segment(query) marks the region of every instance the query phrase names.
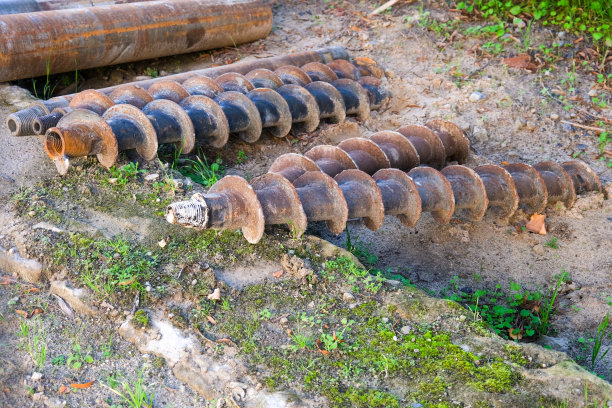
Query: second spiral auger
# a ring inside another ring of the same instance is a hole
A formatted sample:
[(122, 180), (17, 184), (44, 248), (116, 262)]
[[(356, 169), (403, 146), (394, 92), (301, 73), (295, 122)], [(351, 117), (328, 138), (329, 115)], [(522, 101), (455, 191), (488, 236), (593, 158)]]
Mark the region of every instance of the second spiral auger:
[[(273, 71), (260, 68), (245, 74), (255, 88), (269, 88), (274, 90), (287, 84), (296, 84), (304, 87), (313, 81), (330, 83), (341, 92), (349, 92), (341, 97), (351, 97), (350, 102), (356, 99), (349, 94), (355, 92), (354, 85), (349, 81), (338, 81), (338, 79), (347, 79), (358, 82), (368, 95), (372, 109), (376, 109), (389, 97), (388, 92), (380, 88), (380, 79), (384, 74), (381, 68), (373, 61), (366, 58), (357, 58), (353, 63), (343, 60), (335, 60), (326, 65), (319, 62), (312, 62), (303, 66), (304, 70), (293, 66), (282, 66)], [(247, 84), (240, 85), (235, 82), (236, 76), (246, 77), (235, 73), (225, 73), (213, 79), (200, 75), (194, 75), (180, 83), (170, 79), (158, 79), (163, 85), (152, 84), (146, 90), (138, 85), (130, 84), (121, 85), (108, 94), (97, 93), (107, 97), (116, 104), (127, 103), (141, 108), (154, 97), (175, 100), (182, 92), (185, 98), (184, 92), (193, 95), (202, 95), (213, 98), (220, 92), (229, 90), (247, 93), (251, 85)], [(46, 101), (35, 102), (28, 108), (10, 115), (7, 119), (7, 125), (13, 136), (39, 135), (44, 134), (47, 129), (54, 126), (61, 116), (61, 110), (72, 105), (71, 102), (79, 93), (69, 98), (59, 97)], [(359, 114), (364, 119), (369, 112), (362, 103), (357, 107), (349, 108), (350, 114)], [(318, 92), (329, 93), (328, 88)], [(223, 82), (224, 86), (219, 86), (219, 81)], [(57, 108), (61, 108), (58, 112), (53, 112)]]
[[(298, 131), (311, 132), (318, 126), (320, 120), (325, 119), (333, 123), (343, 121), (347, 114), (354, 114), (366, 119), (373, 102), (377, 108), (390, 96), (377, 85), (378, 96), (369, 97), (364, 88), (351, 78), (339, 78), (329, 66), (312, 62), (306, 66), (307, 72), (297, 67), (281, 67), (274, 72), (261, 69), (249, 72), (246, 76), (229, 72), (214, 80), (204, 77), (193, 77), (181, 85), (172, 81), (158, 81), (147, 90), (129, 85), (116, 89), (109, 97), (95, 90), (83, 91), (75, 96), (68, 107), (55, 108), (50, 114), (35, 120), (34, 127), (38, 133), (58, 121), (55, 126), (47, 130), (45, 144), (48, 155), (53, 159), (60, 174), (66, 174), (70, 158), (98, 153), (87, 149), (62, 149), (64, 128), (72, 127), (71, 138), (79, 138), (79, 129), (90, 129), (89, 124), (79, 122), (97, 120), (90, 115), (75, 111), (87, 110), (109, 118), (105, 113), (118, 105), (124, 106), (113, 110), (122, 112), (121, 121), (115, 120), (111, 131), (120, 133), (123, 142), (118, 143), (118, 150), (134, 149), (144, 160), (150, 160), (156, 154), (148, 137), (144, 137), (142, 129), (149, 126), (142, 121), (150, 120), (158, 137), (158, 144), (179, 142), (183, 154), (189, 153), (197, 143), (219, 148), (226, 144), (231, 133), (250, 143), (257, 141), (264, 130), (276, 137), (285, 137), (292, 127)], [(358, 78), (359, 72), (337, 72), (342, 75)], [(324, 78), (333, 82), (312, 81), (310, 77)], [(273, 88), (257, 88), (256, 86), (269, 86)], [(140, 108), (145, 115), (135, 112)], [(99, 141), (107, 140), (98, 135)], [(82, 135), (87, 139), (94, 136)]]
[[(446, 138), (446, 147), (461, 140), (451, 136), (459, 128), (448, 122), (436, 121), (425, 127), (411, 127), (412, 147), (409, 157), (412, 161), (401, 162), (401, 155), (392, 155), (403, 150), (397, 135), (389, 142), (391, 132), (381, 132), (363, 140), (362, 149), (354, 147), (355, 139), (351, 139), (349, 153), (338, 146), (315, 147), (318, 160), (297, 154), (288, 154), (279, 157), (270, 168), (270, 172), (249, 182), (237, 176), (226, 176), (212, 187), (206, 195), (196, 194), (190, 200), (171, 204), (167, 209), (166, 218), (170, 223), (202, 229), (241, 229), (248, 242), (257, 243), (263, 235), (264, 225), (287, 224), (297, 236), (303, 233), (308, 222), (324, 220), (332, 233), (338, 234), (344, 230), (348, 219), (362, 219), (367, 228), (374, 230), (380, 228), (385, 215), (394, 215), (406, 226), (414, 228), (422, 212), (429, 212), (438, 223), (448, 223), (453, 216), (474, 222), (481, 220), (488, 209), (496, 219), (508, 220), (519, 207), (527, 213), (542, 212), (548, 204), (562, 202), (569, 208), (578, 194), (590, 191), (601, 191), (601, 184), (596, 174), (581, 161), (569, 161), (560, 165), (550, 162), (541, 162), (532, 167), (523, 163), (510, 164), (505, 166), (485, 165), (473, 169), (460, 165), (446, 166), (439, 171), (431, 167), (411, 167), (419, 164), (420, 158), (414, 146), (422, 143), (420, 152), (431, 152), (432, 135), (414, 136), (416, 132), (427, 133), (425, 129), (436, 129), (440, 143)], [(459, 150), (442, 151), (442, 160), (458, 157)], [(372, 145), (382, 147), (371, 139), (387, 142), (383, 157)], [(437, 164), (439, 159), (435, 154), (428, 159)], [(400, 164), (398, 168), (390, 168), (391, 163)]]

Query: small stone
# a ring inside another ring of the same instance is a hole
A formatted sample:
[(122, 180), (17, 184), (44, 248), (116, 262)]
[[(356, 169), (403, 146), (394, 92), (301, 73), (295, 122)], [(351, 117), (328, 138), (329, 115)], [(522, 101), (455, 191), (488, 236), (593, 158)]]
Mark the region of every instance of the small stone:
[(483, 93), (479, 92), (473, 92), (469, 97), (469, 101), (473, 102), (477, 102), (485, 99), (486, 97)]
[(29, 216), (34, 217), (36, 214), (36, 212), (32, 210), (33, 211), (29, 211), (28, 214)]
[(488, 139), (488, 134), (486, 130), (484, 127), (476, 126), (474, 126), (473, 131), (473, 135), (475, 139), (481, 142), (486, 142)]
[(598, 92), (594, 89), (592, 89), (588, 92), (588, 96), (591, 97), (596, 97), (598, 96)]
[(535, 123), (531, 121), (528, 121), (526, 124), (526, 128), (530, 131), (534, 131), (536, 128), (537, 127)]
[(166, 239), (163, 239), (159, 241), (158, 244), (161, 248), (165, 248), (167, 244), (168, 243), (164, 240)]
[(213, 300), (217, 301), (221, 299), (221, 292), (219, 288), (216, 288), (213, 292), (207, 296), (208, 300)]
[(146, 286), (146, 291), (149, 292), (151, 291), (151, 286)]
[(169, 75), (167, 71), (163, 70), (161, 70), (160, 69), (159, 74), (160, 77), (167, 76)]
[(42, 401), (44, 397), (44, 392), (38, 392), (32, 395), (32, 400), (35, 401)]
[(570, 132), (574, 130), (573, 126), (571, 124), (563, 122), (561, 126), (564, 131)]
[(355, 296), (348, 292), (344, 292), (346, 293), (343, 293), (343, 300), (345, 303), (349, 303), (355, 300)]
[(315, 305), (314, 301), (312, 301), (306, 306), (311, 309), (315, 307)]
[(464, 315), (460, 315), (459, 318), (459, 320), (463, 322), (464, 321), (466, 320), (466, 316)]
[(405, 335), (408, 335), (412, 330), (411, 326), (405, 325), (407, 326), (403, 326), (400, 330), (401, 333)]
[(559, 115), (553, 113), (553, 114), (550, 115), (550, 119), (554, 120), (555, 121), (559, 119)]
[(147, 181), (152, 182), (150, 181), (155, 181), (159, 179), (159, 174), (157, 173), (151, 173), (153, 174), (149, 174), (144, 177), (144, 180)]
[(532, 249), (535, 254), (541, 256), (545, 254), (545, 250), (543, 245), (539, 244), (536, 244)]
[(108, 181), (109, 183), (114, 185), (115, 184), (117, 183), (118, 179), (116, 178), (109, 178)]
[(414, 353), (420, 353), (420, 350), (418, 349), (414, 349), (414, 351), (413, 349)]
[(34, 381), (38, 381), (42, 379), (43, 378), (43, 374), (38, 372), (33, 372), (31, 379)]
[(191, 283), (192, 286), (195, 286), (197, 283), (197, 279), (194, 279)]
[(283, 325), (287, 324), (289, 321), (287, 317), (282, 317), (279, 321), (280, 324)]

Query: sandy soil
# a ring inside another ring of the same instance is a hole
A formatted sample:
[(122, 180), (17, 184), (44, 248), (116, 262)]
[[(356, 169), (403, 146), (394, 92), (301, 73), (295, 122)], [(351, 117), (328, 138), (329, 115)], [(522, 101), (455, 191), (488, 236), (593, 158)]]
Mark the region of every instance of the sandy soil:
[[(576, 155), (590, 165), (610, 187), (612, 170), (601, 160), (596, 134), (561, 122), (581, 122), (580, 109), (610, 119), (610, 108), (595, 109), (589, 101), (588, 92), (606, 93), (588, 68), (599, 65), (596, 57), (579, 67), (571, 91), (566, 80), (573, 69), (567, 58), (582, 52), (585, 46), (551, 30), (533, 27), (530, 38), (532, 50), (564, 40), (572, 46), (560, 48), (559, 59), (536, 73), (505, 67), (500, 59), (522, 52), (511, 38), (499, 55), (490, 55), (479, 46), (492, 39), (465, 35), (465, 27), (487, 23), (459, 21), (459, 15), (436, 7), (398, 4), (387, 14), (373, 18), (364, 17), (373, 7), (366, 3), (285, 1), (276, 4), (274, 30), (266, 40), (216, 52), (168, 58), (82, 73), (81, 89), (131, 81), (151, 66), (163, 74), (199, 68), (223, 61), (274, 55), (335, 44), (343, 45), (354, 55), (372, 57), (388, 69), (388, 85), (394, 96), (390, 107), (361, 124), (352, 119), (341, 125), (325, 125), (311, 135), (290, 135), (285, 141), (266, 138), (254, 145), (234, 141), (221, 151), (206, 150), (207, 158), (222, 157), (230, 175), (255, 176), (264, 173), (276, 156), (289, 151), (304, 152), (318, 143), (337, 143), (346, 138), (439, 118), (450, 120), (463, 128), (471, 141), (472, 153), (467, 165), (520, 161), (532, 164), (541, 160), (565, 161)], [(612, 205), (602, 194), (582, 198), (572, 210), (551, 209), (547, 213), (548, 236), (540, 236), (521, 231), (525, 218), (516, 218), (508, 225), (496, 225), (490, 217), (476, 224), (454, 221), (445, 226), (437, 225), (427, 214), (414, 229), (407, 229), (389, 216), (380, 230), (372, 233), (355, 221), (350, 224), (351, 240), (379, 258), (372, 267), (399, 272), (418, 286), (439, 295), (456, 274), (460, 288), (481, 289), (518, 282), (527, 289), (547, 291), (561, 270), (568, 271), (574, 284), (563, 289), (553, 326), (554, 346), (581, 360), (589, 353), (577, 339), (592, 337), (600, 320), (612, 307), (612, 289), (608, 278), (612, 268)], [(0, 107), (0, 200), (23, 187), (44, 179), (56, 177), (52, 163), (45, 156), (40, 138), (11, 138), (4, 124), (5, 116), (26, 104), (28, 98), (13, 88), (1, 88), (5, 104)], [(161, 368), (155, 378), (161, 405), (200, 406), (201, 398), (178, 382), (167, 369)], [(106, 322), (77, 318), (76, 323), (66, 322), (56, 309), (59, 319), (53, 330), (76, 324), (86, 343), (99, 350), (122, 317)], [(90, 370), (91, 378), (121, 370), (133, 378), (139, 357), (133, 347), (116, 335), (117, 348), (124, 354), (122, 359)], [(0, 356), (6, 369), (5, 376), (32, 369), (28, 363), (10, 358), (16, 340), (9, 335), (20, 328), (13, 322), (3, 322)], [(448, 24), (458, 21), (446, 34), (458, 31), (452, 40), (419, 24), (423, 11), (430, 12), (429, 19)], [(23, 221), (11, 219), (13, 213), (8, 201), (0, 213), (2, 238), (11, 234), (11, 228)], [(334, 237), (320, 225), (313, 225), (310, 231), (341, 246), (346, 243), (346, 234)], [(596, 372), (609, 380), (612, 376), (612, 352), (598, 366)], [(27, 379), (15, 400), (24, 406), (40, 406), (23, 398), (33, 384)], [(83, 397), (74, 403), (104, 406), (101, 396), (90, 401)], [(0, 299), (5, 306), (15, 294), (0, 289)], [(511, 37), (523, 42), (519, 27), (510, 27)], [(468, 99), (473, 92), (483, 93), (484, 99), (474, 103)], [(240, 149), (249, 157), (244, 164), (235, 163)], [(558, 100), (562, 96), (575, 97), (570, 108)], [(71, 341), (57, 353), (71, 354)], [(542, 95), (542, 87), (550, 90), (557, 100)], [(558, 250), (545, 245), (553, 238), (557, 238)], [(139, 230), (150, 241), (160, 238)], [(103, 229), (108, 219), (92, 225)], [(71, 373), (59, 371), (56, 375), (70, 377)], [(122, 231), (107, 231), (111, 236)], [(606, 337), (604, 348), (611, 343)]]

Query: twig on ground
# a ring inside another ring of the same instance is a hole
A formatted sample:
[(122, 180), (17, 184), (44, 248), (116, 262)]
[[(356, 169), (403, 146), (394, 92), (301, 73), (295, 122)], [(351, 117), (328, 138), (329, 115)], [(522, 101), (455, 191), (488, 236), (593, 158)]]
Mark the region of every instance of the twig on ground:
[(398, 2), (400, 0), (390, 0), (385, 3), (370, 13), (369, 12), (369, 16), (372, 16), (380, 13), (384, 11), (388, 8), (392, 6)]
[(561, 122), (569, 125), (587, 130), (590, 130), (598, 132), (605, 132), (605, 129), (604, 129), (597, 127), (583, 125), (573, 122), (562, 120)]

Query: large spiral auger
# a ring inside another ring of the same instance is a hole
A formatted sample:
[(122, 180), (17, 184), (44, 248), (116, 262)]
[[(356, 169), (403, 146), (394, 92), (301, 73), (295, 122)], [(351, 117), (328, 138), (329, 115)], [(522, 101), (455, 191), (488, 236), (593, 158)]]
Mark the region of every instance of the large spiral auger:
[[(264, 132), (277, 137), (285, 137), (291, 129), (300, 132), (311, 132), (317, 128), (321, 120), (337, 123), (343, 121), (348, 114), (367, 120), (371, 108), (378, 108), (389, 98), (388, 93), (380, 88), (380, 80), (373, 77), (359, 77), (359, 69), (351, 72), (335, 71), (330, 67), (354, 66), (345, 60), (345, 64), (332, 64), (310, 63), (301, 68), (290, 66), (280, 67), (274, 72), (263, 69), (253, 70), (246, 75), (226, 73), (213, 80), (206, 77), (193, 77), (181, 84), (168, 80), (157, 81), (146, 90), (132, 85), (121, 86), (108, 96), (94, 90), (83, 91), (75, 96), (67, 107), (56, 107), (50, 114), (36, 119), (33, 126), (37, 133), (46, 132), (46, 151), (56, 164), (60, 174), (66, 174), (69, 158), (95, 154), (96, 143), (90, 145), (95, 150), (62, 148), (64, 129), (72, 126), (72, 139), (81, 137), (76, 129), (88, 129), (90, 125), (81, 121), (100, 121), (94, 117), (77, 111), (88, 110), (102, 117), (121, 140), (117, 140), (118, 150), (132, 150), (145, 160), (151, 160), (155, 154), (149, 134), (142, 129), (151, 128), (147, 121), (151, 122), (158, 144), (177, 143), (182, 153), (189, 153), (196, 144), (205, 144), (217, 148), (223, 147), (232, 134), (249, 143), (257, 141)], [(350, 77), (377, 83), (375, 95)], [(99, 142), (104, 143), (103, 135), (98, 135)], [(311, 77), (329, 81), (312, 81)], [(96, 130), (104, 125), (95, 124)]]
[(424, 126), (406, 126), (395, 132), (379, 132), (368, 138), (348, 139), (337, 146), (317, 146), (304, 155), (291, 153), (279, 156), (265, 175), (256, 178), (249, 183), (237, 176), (226, 176), (212, 187), (207, 194), (196, 194), (189, 200), (168, 205), (166, 216), (167, 222), (200, 229), (241, 229), (248, 242), (257, 243), (263, 235), (264, 225), (286, 224), (299, 236), (305, 231), (307, 222), (324, 221), (331, 232), (337, 235), (344, 230), (348, 219), (361, 219), (369, 230), (381, 228), (385, 215), (394, 215), (407, 227), (415, 227), (422, 213), (428, 211), (439, 224), (446, 224), (454, 217), (473, 222), (481, 221), (488, 210), (494, 219), (506, 221), (520, 208), (527, 213), (541, 212), (548, 206), (562, 201), (567, 208), (574, 204), (576, 194), (602, 190), (599, 178), (588, 166), (579, 161), (569, 161), (560, 165), (547, 161), (531, 166), (521, 163), (498, 166), (490, 164), (471, 169), (462, 165), (451, 165), (438, 170), (421, 164), (441, 166), (447, 160), (464, 162), (467, 152), (464, 137), (460, 129), (450, 122), (433, 121)]

